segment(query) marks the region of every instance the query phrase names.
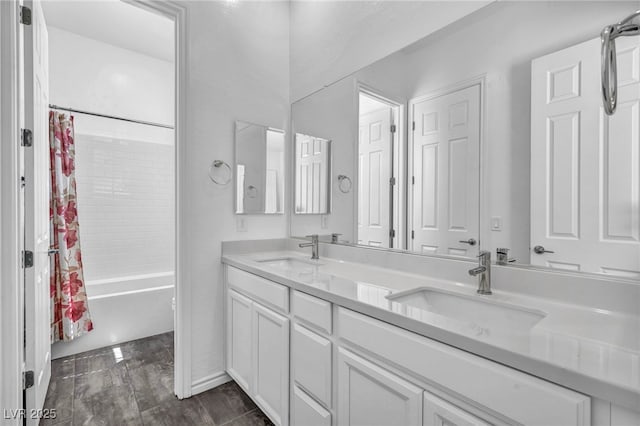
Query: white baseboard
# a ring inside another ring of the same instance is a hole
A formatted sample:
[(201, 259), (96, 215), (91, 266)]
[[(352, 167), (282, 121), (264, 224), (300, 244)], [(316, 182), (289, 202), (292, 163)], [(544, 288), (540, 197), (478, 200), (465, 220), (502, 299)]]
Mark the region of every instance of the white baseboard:
[(226, 372), (222, 371), (199, 379), (192, 382), (192, 389), (191, 394), (194, 395), (201, 393), (214, 388), (228, 382), (232, 380), (230, 376)]

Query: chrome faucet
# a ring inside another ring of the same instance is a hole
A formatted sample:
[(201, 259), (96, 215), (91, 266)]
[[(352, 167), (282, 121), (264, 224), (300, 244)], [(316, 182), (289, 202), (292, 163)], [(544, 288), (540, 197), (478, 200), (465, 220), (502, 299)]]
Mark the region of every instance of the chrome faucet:
[(312, 255), (311, 260), (315, 260), (319, 259), (319, 237), (317, 234), (313, 234), (313, 235), (306, 236), (311, 238), (311, 242), (307, 243), (303, 243), (299, 244), (299, 247), (302, 248), (308, 247), (312, 247)]
[(333, 244), (337, 244), (339, 241), (339, 236), (343, 235), (339, 233), (332, 233), (331, 236), (331, 243)]
[(491, 252), (487, 251), (480, 251), (478, 258), (479, 258), (479, 266), (468, 271), (471, 276), (475, 276), (480, 275), (478, 288), (477, 293), (484, 295), (491, 295)]

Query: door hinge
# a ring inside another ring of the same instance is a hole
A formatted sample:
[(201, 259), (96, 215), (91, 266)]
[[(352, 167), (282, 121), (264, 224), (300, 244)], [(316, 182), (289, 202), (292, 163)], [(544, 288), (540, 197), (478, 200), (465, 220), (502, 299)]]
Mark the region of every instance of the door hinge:
[(23, 374), (23, 389), (28, 389), (34, 386), (35, 382), (35, 375), (33, 370), (28, 370), (30, 371), (25, 371)]
[(33, 144), (33, 132), (29, 129), (21, 129), (21, 145), (25, 147), (31, 147)]
[(23, 176), (21, 176), (20, 180), (21, 188), (24, 188), (26, 185), (26, 178)]
[(415, 185), (415, 176), (412, 176), (412, 185)]
[(412, 130), (416, 131), (415, 130), (416, 128), (416, 124), (414, 120), (412, 123)]
[(395, 238), (396, 234), (395, 230), (393, 229), (391, 229), (390, 232), (390, 238)]
[(396, 179), (395, 177), (391, 177), (390, 180), (390, 185), (392, 186), (396, 185)]
[(26, 250), (21, 253), (23, 253), (22, 258), (22, 265), (24, 269), (33, 267), (34, 261), (33, 251)]
[(396, 133), (396, 131), (397, 129), (395, 124), (392, 124), (391, 127), (391, 133)]
[(415, 239), (415, 232), (413, 229), (411, 232), (411, 239)]
[(26, 25), (31, 25), (32, 23), (32, 15), (30, 7), (22, 6), (20, 8), (20, 23)]

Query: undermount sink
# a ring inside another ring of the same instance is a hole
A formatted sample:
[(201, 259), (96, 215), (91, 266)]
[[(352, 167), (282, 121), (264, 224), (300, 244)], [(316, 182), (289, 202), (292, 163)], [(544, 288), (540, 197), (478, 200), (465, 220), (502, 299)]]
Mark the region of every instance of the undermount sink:
[[(492, 300), (490, 296), (465, 295), (431, 288), (420, 288), (404, 292), (389, 295), (388, 299), (403, 305), (423, 311), (444, 316), (468, 324), (478, 331), (478, 334), (512, 333), (521, 334), (526, 333), (545, 317), (545, 313), (520, 306)], [(411, 316), (418, 315), (409, 308), (407, 313)]]
[(280, 258), (263, 259), (257, 260), (257, 262), (275, 268), (285, 270), (303, 270), (308, 269), (311, 267), (319, 266), (320, 264), (311, 260), (307, 261), (298, 258), (288, 257), (278, 257)]

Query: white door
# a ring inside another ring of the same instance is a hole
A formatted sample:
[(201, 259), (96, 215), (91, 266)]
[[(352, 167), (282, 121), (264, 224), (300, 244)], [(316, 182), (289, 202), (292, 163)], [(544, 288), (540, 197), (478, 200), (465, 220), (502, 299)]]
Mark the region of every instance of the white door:
[(423, 253), (474, 256), (478, 254), (479, 220), (479, 164), (480, 142), (480, 84), (421, 101), (411, 101), (412, 120), (414, 124), (412, 154), (413, 183), (412, 188), (412, 250)]
[(296, 159), (295, 163), (296, 167), (296, 195), (295, 199), (296, 205), (296, 213), (321, 214), (328, 213), (329, 205), (329, 172), (330, 150), (329, 141), (321, 138), (300, 134), (296, 134)]
[(378, 366), (343, 348), (338, 348), (338, 384), (337, 407), (337, 426), (397, 426), (422, 425), (422, 389)]
[(239, 294), (232, 290), (228, 290), (227, 317), (227, 371), (234, 379), (246, 392), (250, 392), (251, 386), (252, 359), (250, 350), (252, 342), (252, 302), (247, 298)]
[(277, 426), (288, 426), (289, 402), (289, 319), (266, 308), (254, 302), (253, 307), (253, 335), (251, 348), (253, 355), (253, 393), (260, 407)]
[(391, 244), (391, 236), (390, 232), (392, 227), (390, 209), (392, 205), (391, 187), (392, 169), (392, 127), (393, 111), (390, 106), (382, 109), (361, 115), (359, 119), (359, 152), (358, 207), (358, 244), (389, 248)]
[[(594, 39), (537, 59), (532, 62), (531, 137), (531, 263), (560, 269), (611, 274), (619, 276), (640, 277), (640, 135), (640, 71), (638, 61), (640, 46), (639, 37), (623, 37), (616, 40), (618, 69), (618, 110), (611, 118), (603, 112), (600, 88), (600, 39)], [(538, 254), (532, 249), (536, 246), (542, 246), (548, 252)]]
[[(50, 264), (48, 253), (50, 246), (49, 202), (50, 181), (49, 168), (48, 113), (48, 39), (47, 30), (40, 1), (25, 1), (24, 5), (31, 9), (32, 25), (22, 25), (24, 33), (24, 78), (25, 128), (33, 131), (32, 146), (23, 148), (25, 181), (24, 195), (25, 235), (24, 249), (33, 253), (33, 267), (25, 267), (25, 371), (34, 371), (34, 386), (26, 390), (26, 410), (42, 409), (48, 388), (51, 375)], [(37, 420), (27, 414), (27, 424), (37, 424)]]
[(428, 392), (424, 392), (424, 417), (423, 426), (490, 426), (490, 424), (478, 418), (450, 403)]

